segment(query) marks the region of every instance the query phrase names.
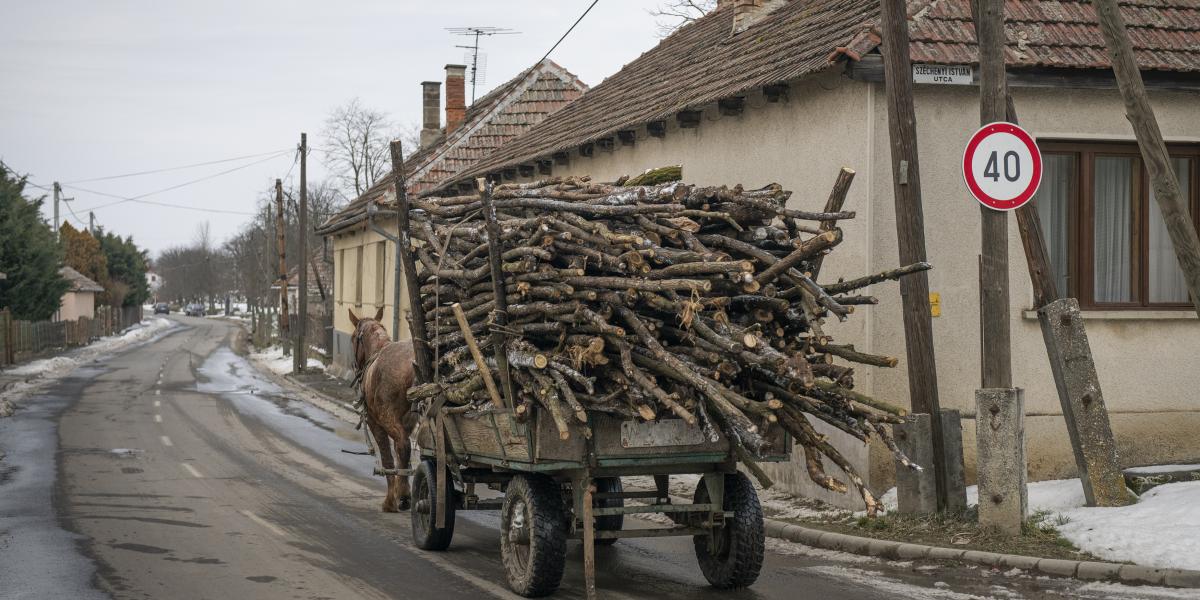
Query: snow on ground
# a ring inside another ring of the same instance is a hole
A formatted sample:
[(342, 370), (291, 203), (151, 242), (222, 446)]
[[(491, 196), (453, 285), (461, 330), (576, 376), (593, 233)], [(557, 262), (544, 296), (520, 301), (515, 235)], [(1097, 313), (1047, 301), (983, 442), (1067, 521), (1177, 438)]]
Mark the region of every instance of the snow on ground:
[(4, 376), (22, 379), (0, 392), (0, 417), (11, 415), (13, 400), (28, 393), (43, 381), (55, 379), (66, 375), (80, 365), (136, 344), (147, 341), (171, 328), (177, 326), (174, 322), (164, 318), (144, 319), (140, 324), (131, 328), (120, 334), (101, 338), (93, 343), (63, 355), (33, 361), (0, 372)]
[(1171, 464), (1169, 465), (1157, 465), (1136, 467), (1125, 469), (1126, 473), (1138, 475), (1148, 475), (1168, 473), (1179, 471), (1200, 470), (1200, 464)]
[[(282, 347), (274, 346), (263, 352), (252, 353), (251, 358), (262, 367), (269, 369), (273, 373), (281, 375), (291, 373), (293, 368), (293, 357), (284, 355)], [(324, 370), (324, 364), (319, 360), (311, 357), (307, 359), (307, 369), (320, 370)]]
[[(1028, 485), (1029, 514), (1049, 513), (1046, 522), (1056, 527), (1060, 534), (1081, 549), (1105, 560), (1121, 562), (1128, 561), (1147, 566), (1200, 570), (1200, 482), (1185, 482), (1160, 485), (1143, 494), (1137, 503), (1126, 507), (1087, 507), (1080, 479), (1033, 482)], [(885, 508), (890, 511), (896, 509), (896, 489), (892, 488), (882, 498)], [(967, 499), (969, 506), (978, 504), (978, 486), (968, 486)], [(1144, 467), (1147, 473), (1178, 469), (1180, 465), (1171, 465), (1169, 469), (1165, 467)]]

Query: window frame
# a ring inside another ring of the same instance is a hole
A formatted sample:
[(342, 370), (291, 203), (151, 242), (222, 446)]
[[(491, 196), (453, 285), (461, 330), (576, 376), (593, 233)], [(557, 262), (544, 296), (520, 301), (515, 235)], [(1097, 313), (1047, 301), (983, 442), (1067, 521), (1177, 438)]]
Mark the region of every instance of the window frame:
[[(1077, 298), (1082, 310), (1111, 311), (1192, 310), (1195, 306), (1191, 302), (1167, 303), (1150, 303), (1149, 298), (1149, 209), (1150, 195), (1149, 178), (1137, 144), (1133, 141), (1085, 141), (1058, 139), (1038, 140), (1042, 154), (1068, 154), (1074, 157), (1074, 172), (1068, 193), (1067, 290), (1059, 290), (1060, 294)], [(1133, 159), (1132, 190), (1133, 221), (1131, 235), (1131, 302), (1096, 302), (1095, 297), (1095, 243), (1094, 212), (1095, 160), (1096, 156), (1109, 157), (1129, 157)], [(1187, 190), (1193, 227), (1200, 230), (1200, 143), (1168, 143), (1167, 147), (1170, 158), (1190, 158)]]

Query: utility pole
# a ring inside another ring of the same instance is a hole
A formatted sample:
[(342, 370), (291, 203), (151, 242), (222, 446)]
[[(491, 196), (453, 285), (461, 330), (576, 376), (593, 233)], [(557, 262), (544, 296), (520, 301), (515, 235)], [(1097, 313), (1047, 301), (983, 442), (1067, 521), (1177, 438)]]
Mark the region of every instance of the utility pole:
[[(980, 263), (981, 345), (982, 359), (981, 388), (976, 390), (977, 450), (980, 524), (993, 526), (1010, 535), (1021, 534), (1027, 506), (1027, 470), (1024, 451), (1024, 411), (1022, 390), (1012, 387), (1007, 213), (980, 204), (982, 233)], [(1004, 50), (1004, 0), (976, 0), (975, 23), (979, 53), (980, 119), (982, 125), (1007, 121), (1008, 96)]]
[(53, 203), (54, 228), (56, 239), (59, 239), (60, 219), (60, 215), (59, 208), (61, 196), (61, 185), (56, 180), (52, 185), (53, 191)]
[(276, 219), (280, 296), (279, 326), (281, 343), (286, 353), (290, 353), (290, 348), (287, 342), (289, 335), (286, 257), (284, 206), (283, 201), (282, 183), (280, 179), (276, 179), (275, 185), (276, 197)]
[(299, 160), (300, 167), (299, 182), (299, 256), (297, 261), (299, 272), (298, 317), (293, 366), (294, 372), (302, 372), (306, 366), (307, 344), (308, 298), (308, 274), (310, 259), (307, 246), (308, 235), (307, 214), (308, 201), (306, 175), (307, 140), (306, 133), (301, 132), (299, 151)]
[(89, 232), (94, 238), (95, 234), (95, 223), (94, 212), (89, 211)]
[(1150, 180), (1151, 185), (1190, 292), (1192, 302), (1200, 314), (1200, 240), (1190, 218), (1186, 196), (1180, 190), (1178, 179), (1172, 169), (1161, 131), (1146, 91), (1127, 32), (1124, 19), (1115, 0), (1093, 0), (1103, 35), (1108, 49), (1117, 83), (1124, 100), (1127, 116), (1133, 128)]
[[(881, 0), (885, 73), (897, 233), (900, 264), (905, 265), (926, 261), (926, 253), (915, 115), (912, 97), (912, 84), (906, 2), (902, 0)], [(900, 282), (910, 400), (913, 413), (928, 413), (931, 417), (933, 464), (938, 510), (944, 510), (951, 504), (938, 391), (927, 274), (923, 271), (901, 278)]]

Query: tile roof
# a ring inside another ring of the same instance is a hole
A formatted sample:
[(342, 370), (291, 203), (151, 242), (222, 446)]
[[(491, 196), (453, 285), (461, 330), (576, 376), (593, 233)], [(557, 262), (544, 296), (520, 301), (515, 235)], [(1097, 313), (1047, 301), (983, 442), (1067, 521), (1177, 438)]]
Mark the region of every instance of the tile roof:
[(59, 274), (71, 284), (69, 291), (76, 292), (102, 292), (106, 290), (96, 282), (85, 276), (69, 266), (65, 266), (59, 269)]
[[(448, 178), (473, 165), (503, 145), (578, 98), (589, 88), (577, 77), (551, 60), (546, 59), (476, 100), (467, 110), (462, 124), (448, 136), (444, 134), (435, 142), (409, 156), (405, 162), (405, 176), (409, 193), (414, 194), (429, 190)], [(395, 194), (390, 173), (319, 227), (318, 233), (329, 234), (345, 228), (338, 225), (364, 214), (367, 203)]]
[[(879, 0), (791, 0), (740, 33), (731, 36), (733, 10), (721, 7), (679, 30), (592, 89), (587, 94), (482, 161), (443, 182), (441, 187), (519, 164), (526, 164), (650, 122), (670, 118), (680, 111), (700, 108), (716, 101), (828, 69), (844, 58), (855, 60), (876, 49), (880, 41)], [(1012, 67), (1110, 68), (1092, 5), (1089, 0), (1007, 0), (1006, 7), (1007, 60)], [(1139, 63), (1143, 69), (1200, 73), (1200, 0), (1121, 0)], [(911, 51), (913, 62), (941, 64), (977, 63), (970, 0), (909, 0)]]

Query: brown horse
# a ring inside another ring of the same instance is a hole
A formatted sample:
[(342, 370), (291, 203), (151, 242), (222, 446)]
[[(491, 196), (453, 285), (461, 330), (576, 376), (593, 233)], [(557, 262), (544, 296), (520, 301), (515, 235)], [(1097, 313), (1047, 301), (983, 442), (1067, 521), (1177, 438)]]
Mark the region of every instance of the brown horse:
[[(361, 379), (366, 423), (377, 446), (377, 451), (384, 469), (409, 469), (410, 457), (410, 435), (416, 422), (415, 415), (411, 415), (407, 393), (414, 380), (414, 354), (411, 342), (392, 342), (380, 321), (383, 313), (382, 306), (373, 318), (360, 318), (350, 309), (350, 319), (355, 328), (352, 340), (356, 370)], [(388, 490), (382, 506), (383, 512), (396, 512), (409, 509), (410, 491), (407, 475), (386, 475)]]

